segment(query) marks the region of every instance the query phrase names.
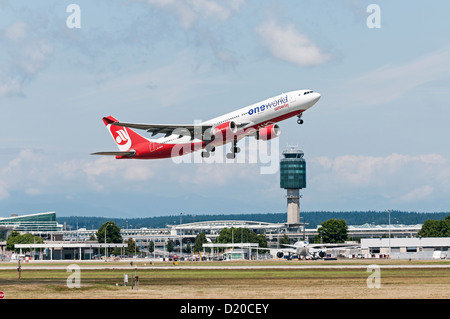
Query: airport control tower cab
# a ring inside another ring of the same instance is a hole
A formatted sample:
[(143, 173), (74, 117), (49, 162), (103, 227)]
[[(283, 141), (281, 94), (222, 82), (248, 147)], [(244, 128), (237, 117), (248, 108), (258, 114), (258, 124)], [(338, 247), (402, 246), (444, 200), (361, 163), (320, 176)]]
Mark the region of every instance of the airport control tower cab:
[(283, 151), (284, 158), (280, 162), (280, 188), (286, 189), (287, 193), (286, 197), (287, 201), (287, 223), (291, 225), (300, 225), (300, 213), (299, 204), (301, 196), (299, 190), (306, 187), (306, 163), (303, 157), (304, 155), (303, 151), (290, 146), (287, 150)]

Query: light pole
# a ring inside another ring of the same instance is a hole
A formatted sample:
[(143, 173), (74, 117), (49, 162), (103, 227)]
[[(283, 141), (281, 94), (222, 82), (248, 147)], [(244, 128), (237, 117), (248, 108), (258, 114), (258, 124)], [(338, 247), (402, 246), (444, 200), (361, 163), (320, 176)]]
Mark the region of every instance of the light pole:
[(181, 211), (180, 216), (180, 258), (182, 254), (182, 244), (183, 246), (182, 239), (183, 241), (182, 235), (182, 231), (181, 227), (182, 221), (182, 217), (183, 213)]
[(390, 209), (385, 211), (389, 212), (388, 213), (389, 219), (389, 230), (388, 228), (389, 236), (389, 257), (391, 254), (391, 229), (390, 214), (393, 211)]
[(107, 226), (110, 225), (106, 223), (105, 226), (105, 263), (107, 260), (107, 254), (106, 239), (106, 234)]

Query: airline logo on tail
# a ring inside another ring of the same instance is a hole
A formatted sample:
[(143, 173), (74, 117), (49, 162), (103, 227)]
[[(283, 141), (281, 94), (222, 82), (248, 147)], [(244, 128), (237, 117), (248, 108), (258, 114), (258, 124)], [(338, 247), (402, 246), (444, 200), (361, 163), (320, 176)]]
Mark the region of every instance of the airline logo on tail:
[(120, 127), (109, 124), (108, 123), (107, 127), (118, 147), (121, 151), (127, 151), (131, 146), (131, 140), (128, 133), (126, 128), (124, 127)]
[(129, 136), (125, 129), (120, 129), (122, 130), (118, 130), (113, 133), (113, 136), (117, 144), (122, 145), (126, 144), (129, 139)]

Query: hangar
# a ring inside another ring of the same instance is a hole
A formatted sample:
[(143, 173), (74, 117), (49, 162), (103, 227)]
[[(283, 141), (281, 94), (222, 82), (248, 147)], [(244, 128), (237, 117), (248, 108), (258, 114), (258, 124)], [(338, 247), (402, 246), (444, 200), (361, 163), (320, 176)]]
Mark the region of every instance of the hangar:
[(363, 256), (370, 257), (374, 257), (382, 255), (388, 256), (392, 259), (439, 259), (450, 258), (450, 237), (429, 237), (425, 238), (418, 237), (414, 238), (361, 238), (361, 252)]

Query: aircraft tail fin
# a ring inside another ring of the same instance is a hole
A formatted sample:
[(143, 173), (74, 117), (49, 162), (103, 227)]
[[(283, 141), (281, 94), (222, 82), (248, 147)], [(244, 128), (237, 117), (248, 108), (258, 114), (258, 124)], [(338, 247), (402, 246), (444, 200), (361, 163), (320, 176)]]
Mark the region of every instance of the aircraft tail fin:
[(97, 154), (100, 155), (116, 155), (133, 156), (135, 155), (130, 153), (133, 146), (143, 143), (149, 143), (150, 141), (137, 133), (131, 129), (126, 127), (115, 125), (113, 124), (118, 122), (113, 116), (103, 117), (103, 121), (120, 151), (125, 153), (119, 154)]

